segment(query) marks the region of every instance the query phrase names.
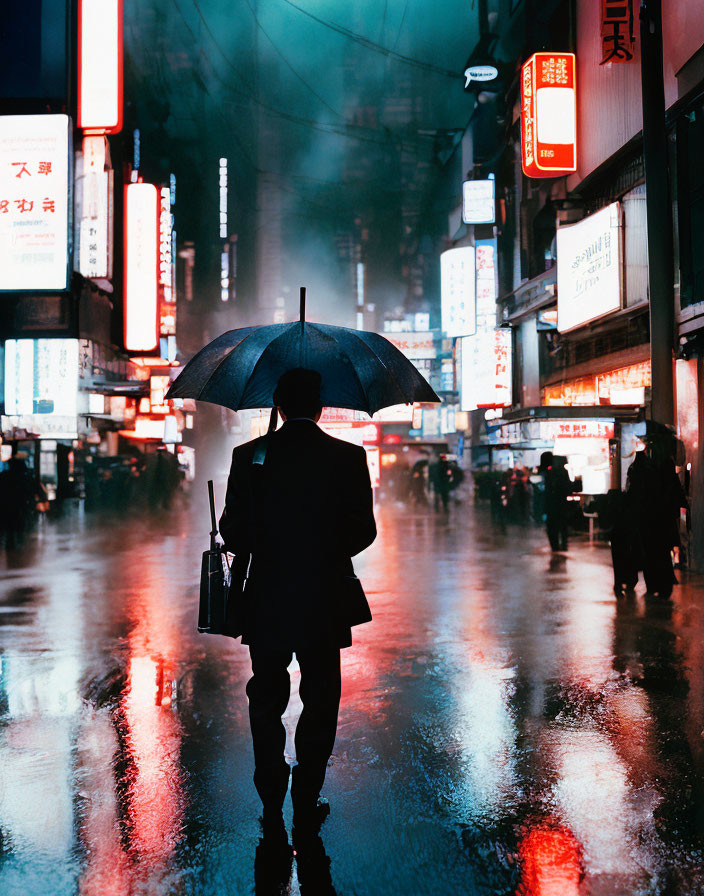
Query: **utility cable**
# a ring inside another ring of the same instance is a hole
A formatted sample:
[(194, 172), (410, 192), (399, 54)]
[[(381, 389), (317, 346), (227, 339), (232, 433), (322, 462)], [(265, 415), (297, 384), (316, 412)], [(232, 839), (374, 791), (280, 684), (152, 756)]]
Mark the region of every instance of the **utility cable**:
[(368, 49), (407, 65), (412, 66), (431, 73), (441, 75), (455, 80), (459, 77), (457, 71), (445, 69), (423, 61), (412, 58), (375, 42), (336, 23), (321, 18), (293, 2), (293, 0), (281, 0), (304, 15), (324, 26), (358, 43)]
[[(276, 53), (299, 81), (303, 84), (310, 93), (318, 99), (320, 103), (324, 106), (337, 117), (344, 120), (345, 116), (337, 110), (332, 107), (308, 82), (294, 67), (285, 55), (279, 48), (261, 23), (256, 11), (252, 5), (251, 0), (246, 0), (247, 5), (254, 18), (255, 23), (267, 39)], [(197, 1), (193, 0), (194, 4)]]

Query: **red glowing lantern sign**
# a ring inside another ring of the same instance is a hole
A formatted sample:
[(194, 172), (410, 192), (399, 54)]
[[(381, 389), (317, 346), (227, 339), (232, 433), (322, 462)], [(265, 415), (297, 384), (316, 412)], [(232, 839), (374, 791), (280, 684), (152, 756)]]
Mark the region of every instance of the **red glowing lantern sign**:
[(576, 171), (576, 69), (574, 53), (539, 52), (534, 54), (524, 63), (521, 73), (521, 110), (522, 164), (523, 172), (530, 177), (556, 177)]
[(78, 0), (78, 127), (90, 134), (116, 134), (122, 129), (123, 103), (123, 0)]

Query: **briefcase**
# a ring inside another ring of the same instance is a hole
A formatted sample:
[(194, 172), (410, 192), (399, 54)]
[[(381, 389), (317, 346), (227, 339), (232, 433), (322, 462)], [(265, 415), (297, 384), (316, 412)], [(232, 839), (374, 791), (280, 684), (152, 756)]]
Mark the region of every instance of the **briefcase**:
[(203, 552), (201, 567), (199, 608), (197, 629), (200, 633), (219, 634), (237, 638), (241, 633), (238, 598), (243, 586), (243, 579), (241, 572), (248, 564), (237, 563), (233, 582), (233, 573), (225, 547), (216, 541), (217, 529), (212, 481), (208, 481), (208, 486), (211, 518), (210, 549)]

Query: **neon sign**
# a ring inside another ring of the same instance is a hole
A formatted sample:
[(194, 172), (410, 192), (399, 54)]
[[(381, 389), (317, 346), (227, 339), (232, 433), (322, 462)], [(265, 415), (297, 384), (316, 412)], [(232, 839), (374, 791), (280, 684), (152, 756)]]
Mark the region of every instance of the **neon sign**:
[(123, 0), (79, 0), (78, 9), (78, 127), (91, 133), (118, 133), (122, 128), (123, 85)]
[(524, 64), (521, 73), (521, 108), (522, 166), (524, 175), (535, 178), (560, 176), (576, 171), (576, 75), (574, 54), (541, 52), (533, 54)]

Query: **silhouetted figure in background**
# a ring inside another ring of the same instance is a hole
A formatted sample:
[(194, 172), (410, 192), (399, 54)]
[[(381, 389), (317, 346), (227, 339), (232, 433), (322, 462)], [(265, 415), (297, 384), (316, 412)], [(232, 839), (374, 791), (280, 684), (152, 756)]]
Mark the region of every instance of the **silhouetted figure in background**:
[(551, 451), (544, 451), (540, 458), (540, 470), (545, 481), (545, 520), (550, 546), (553, 551), (567, 551), (567, 498), (572, 492), (572, 483), (565, 467), (565, 457), (555, 457)]
[(540, 466), (545, 482), (545, 503), (546, 525), (549, 542), (553, 551), (567, 551), (568, 496), (572, 493), (572, 484), (565, 466), (565, 459), (561, 457), (555, 457), (551, 451), (542, 453)]
[(410, 495), (413, 503), (424, 507), (428, 507), (428, 499), (426, 489), (426, 477), (428, 470), (428, 458), (421, 458), (413, 464), (410, 473)]
[(436, 513), (440, 508), (441, 501), (443, 510), (447, 514), (449, 507), (449, 497), (451, 486), (451, 471), (447, 460), (443, 454), (438, 454), (430, 463), (428, 469), (428, 476), (429, 484), (434, 496), (434, 506)]
[(225, 508), (219, 527), (227, 549), (241, 558), (251, 555), (251, 566), (241, 601), (242, 641), (250, 647), (253, 675), (247, 686), (255, 762), (254, 782), (263, 804), (263, 829), (280, 830), (283, 825), (282, 808), (291, 771), (284, 757), (286, 732), (281, 719), (290, 697), (289, 665), (295, 652), (301, 671), (300, 696), (304, 706), (295, 737), (297, 763), (293, 770), (291, 792), (294, 811), (294, 831), (316, 831), (327, 809), (318, 799), (335, 739), (340, 696), (340, 649), (351, 645), (351, 626), (372, 619), (360, 584), (354, 577), (351, 557), (368, 547), (376, 536), (371, 485), (364, 449), (329, 436), (319, 429), (321, 378), (315, 371), (296, 369), (283, 374), (273, 395), (285, 424), (277, 431), (234, 449)]
[(9, 549), (14, 549), (20, 546), (34, 513), (36, 491), (34, 479), (23, 458), (14, 456), (9, 460), (7, 469), (0, 474), (0, 505), (5, 532), (5, 546)]
[(634, 532), (640, 555), (640, 562), (648, 594), (669, 598), (676, 581), (672, 564), (671, 550), (679, 543), (678, 519), (680, 507), (687, 504), (672, 458), (655, 446), (649, 445), (648, 451), (638, 452), (627, 473), (627, 493), (632, 503)]
[(601, 527), (608, 532), (611, 549), (614, 578), (614, 592), (618, 597), (623, 594), (624, 589), (633, 590), (638, 582), (639, 556), (634, 530), (635, 524), (631, 496), (618, 489), (612, 489), (607, 493), (604, 510), (600, 521)]

